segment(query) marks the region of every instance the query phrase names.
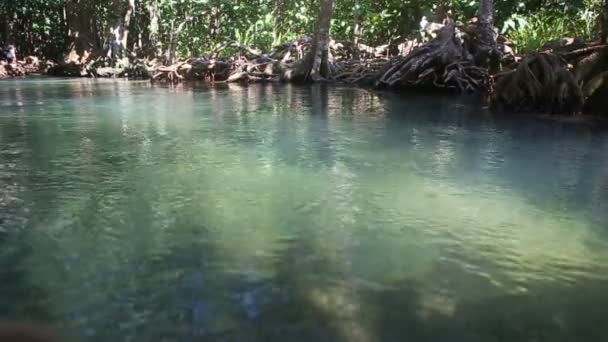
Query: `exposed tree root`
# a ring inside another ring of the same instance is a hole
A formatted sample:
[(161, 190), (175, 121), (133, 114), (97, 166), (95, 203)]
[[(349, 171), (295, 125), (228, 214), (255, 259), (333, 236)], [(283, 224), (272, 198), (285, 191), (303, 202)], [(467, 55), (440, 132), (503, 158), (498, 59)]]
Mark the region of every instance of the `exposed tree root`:
[(595, 115), (600, 116), (604, 116), (608, 115), (608, 71), (604, 71), (586, 85), (584, 92), (590, 95), (586, 98), (585, 107), (585, 112)]
[(14, 63), (8, 64), (4, 62), (0, 62), (0, 78), (15, 77), (23, 77), (32, 74), (37, 74), (46, 73), (48, 69), (54, 65), (51, 61), (42, 61), (37, 58), (38, 57), (30, 56), (22, 60), (18, 61)]
[[(279, 45), (267, 54), (234, 41), (228, 41), (214, 49), (209, 57), (194, 58), (177, 62), (171, 65), (164, 65), (162, 61), (150, 61), (145, 63), (145, 70), (152, 81), (176, 83), (184, 81), (228, 82), (259, 82), (296, 81), (305, 79), (307, 68), (311, 63), (310, 54), (312, 47), (312, 37), (302, 37), (295, 41)], [(386, 56), (388, 52), (388, 45), (377, 47), (371, 47), (360, 44), (356, 47), (345, 44), (329, 41), (329, 47), (328, 66), (329, 72), (324, 79), (328, 81), (337, 81), (347, 83), (360, 83), (373, 84), (379, 77), (389, 60)], [(105, 66), (96, 68), (89, 64), (83, 64), (63, 65), (61, 71), (72, 76), (111, 77), (123, 74), (121, 70), (114, 70), (106, 66), (107, 62), (97, 61), (96, 64)], [(403, 45), (403, 50), (408, 52), (417, 45), (412, 41)], [(236, 53), (230, 58), (217, 57), (228, 49)], [(357, 55), (370, 57), (362, 60), (350, 58), (355, 54), (352, 49), (358, 49)]]
[[(415, 40), (409, 40), (397, 47), (400, 56), (390, 59), (391, 45), (371, 47), (360, 44), (344, 44), (329, 41), (328, 45), (327, 58), (322, 57), (322, 66), (316, 76), (314, 81), (337, 81), (347, 83), (355, 83), (376, 84), (380, 86), (423, 86), (451, 89), (462, 92), (483, 90), (488, 84), (487, 70), (476, 66), (467, 46), (456, 31), (454, 23), (448, 23), (439, 33), (436, 39), (425, 45), (421, 45)], [(217, 47), (208, 58), (199, 58), (179, 62), (172, 65), (150, 68), (152, 81), (171, 82), (180, 82), (184, 80), (201, 80), (215, 82), (232, 82), (305, 81), (311, 78), (312, 67), (319, 56), (313, 56), (313, 38), (303, 37), (298, 40), (275, 47), (272, 52), (266, 54), (233, 41), (229, 41)], [(219, 53), (228, 49), (236, 50), (236, 54), (230, 58), (218, 58)], [(365, 55), (365, 59), (352, 58)]]
[(488, 78), (486, 69), (475, 66), (472, 55), (466, 49), (461, 38), (457, 35), (454, 23), (450, 23), (442, 28), (437, 37), (427, 44), (419, 47), (406, 57), (398, 58), (390, 63), (379, 79), (377, 85), (381, 87), (408, 87), (413, 86), (420, 87), (453, 89), (461, 92), (481, 90), (485, 86)]
[(162, 66), (162, 62), (156, 59), (152, 60), (135, 59), (129, 63), (126, 59), (123, 64), (116, 63), (107, 57), (100, 57), (84, 62), (71, 62), (52, 65), (45, 73), (53, 76), (70, 77), (114, 78), (119, 77), (145, 79), (152, 77), (152, 72)]
[(604, 100), (608, 94), (608, 46), (597, 42), (584, 43), (581, 39), (564, 38), (546, 43), (542, 52), (529, 55), (522, 60), (509, 66), (510, 70), (493, 76), (497, 86), (492, 91), (491, 102), (494, 107), (511, 111), (530, 111), (548, 113), (578, 113), (582, 111), (597, 114), (604, 112), (608, 101)]
[[(591, 113), (595, 115), (608, 115), (608, 99), (608, 45), (596, 45), (575, 51), (577, 54), (578, 60), (572, 62), (575, 67), (575, 73), (577, 80), (581, 86), (583, 94), (585, 98), (585, 112)], [(586, 51), (585, 55), (582, 50)]]
[(338, 62), (333, 65), (333, 75), (332, 79), (341, 82), (352, 84), (360, 83), (373, 84), (381, 75), (382, 71), (384, 71), (389, 60), (384, 58), (377, 58), (379, 59), (357, 60), (351, 60)]
[(278, 81), (279, 77), (276, 66), (280, 62), (268, 57), (260, 57), (250, 61), (243, 57), (238, 59), (204, 58), (198, 58), (180, 62), (170, 66), (162, 67), (157, 68), (152, 77), (153, 81), (177, 83), (183, 80), (200, 80), (212, 82), (247, 82)]
[[(298, 67), (304, 60), (311, 47), (311, 39), (307, 36), (292, 42), (277, 46), (270, 54), (265, 54), (252, 48), (241, 45), (233, 41), (229, 41), (215, 49), (210, 57), (202, 57), (179, 62), (173, 65), (154, 68), (151, 79), (155, 81), (178, 83), (183, 80), (196, 80), (212, 82), (273, 82), (283, 80), (291, 80), (297, 72)], [(230, 58), (217, 57), (220, 53), (229, 48), (238, 50), (236, 55)]]
[(554, 113), (576, 113), (582, 111), (584, 100), (583, 93), (573, 74), (568, 68), (567, 62), (559, 56), (552, 53), (534, 53), (521, 61), (515, 70), (498, 76), (495, 91), (492, 98), (492, 103), (496, 108), (520, 111), (528, 111)]

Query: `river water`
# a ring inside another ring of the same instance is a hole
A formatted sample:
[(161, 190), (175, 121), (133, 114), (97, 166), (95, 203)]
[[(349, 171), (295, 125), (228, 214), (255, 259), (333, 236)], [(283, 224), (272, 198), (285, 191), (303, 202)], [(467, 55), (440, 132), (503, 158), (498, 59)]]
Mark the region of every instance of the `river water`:
[(420, 341), (512, 342), (608, 341), (608, 129), (596, 125), (488, 113), (473, 99), (456, 99), (434, 95), (378, 93), (355, 88), (275, 86), (162, 87), (143, 82), (37, 79), (0, 82), (0, 319), (31, 320), (47, 324), (71, 341)]

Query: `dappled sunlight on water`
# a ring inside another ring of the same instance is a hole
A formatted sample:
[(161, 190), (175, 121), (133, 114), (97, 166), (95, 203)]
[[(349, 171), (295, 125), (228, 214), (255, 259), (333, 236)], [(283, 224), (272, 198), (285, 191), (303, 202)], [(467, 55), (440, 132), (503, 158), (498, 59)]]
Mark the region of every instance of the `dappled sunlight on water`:
[(80, 340), (178, 340), (205, 339), (223, 341), (403, 341), (601, 341), (608, 318), (608, 173), (608, 131), (602, 128), (519, 117), (495, 117), (480, 109), (475, 100), (379, 93), (351, 88), (237, 85), (158, 87), (142, 82), (43, 79), (3, 82), (0, 96), (0, 318), (41, 320)]

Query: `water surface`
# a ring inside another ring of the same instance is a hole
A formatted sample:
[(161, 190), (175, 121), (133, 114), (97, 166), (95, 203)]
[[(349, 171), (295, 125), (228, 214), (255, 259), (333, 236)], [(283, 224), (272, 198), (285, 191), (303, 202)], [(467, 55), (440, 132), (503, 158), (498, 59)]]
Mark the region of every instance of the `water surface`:
[(143, 82), (43, 79), (0, 82), (0, 318), (43, 321), (77, 341), (536, 341), (608, 341), (608, 145), (608, 130), (597, 126), (486, 113), (475, 100), (372, 92), (353, 88), (273, 86), (162, 87)]

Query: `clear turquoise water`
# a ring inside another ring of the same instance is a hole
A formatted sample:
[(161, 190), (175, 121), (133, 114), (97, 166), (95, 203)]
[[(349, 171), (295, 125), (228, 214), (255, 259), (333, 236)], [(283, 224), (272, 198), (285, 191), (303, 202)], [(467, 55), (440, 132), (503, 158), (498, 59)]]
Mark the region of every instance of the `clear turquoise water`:
[(70, 340), (87, 341), (539, 341), (608, 341), (608, 154), (608, 128), (587, 124), (488, 114), (474, 100), (371, 92), (353, 88), (273, 86), (162, 87), (143, 82), (42, 79), (0, 82), (0, 319), (36, 320), (50, 325)]

